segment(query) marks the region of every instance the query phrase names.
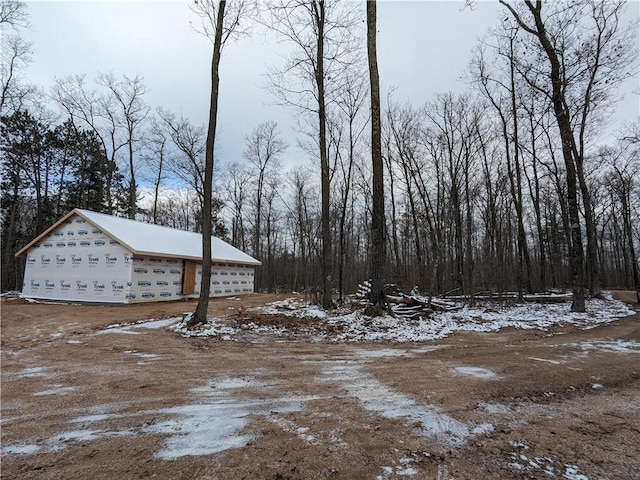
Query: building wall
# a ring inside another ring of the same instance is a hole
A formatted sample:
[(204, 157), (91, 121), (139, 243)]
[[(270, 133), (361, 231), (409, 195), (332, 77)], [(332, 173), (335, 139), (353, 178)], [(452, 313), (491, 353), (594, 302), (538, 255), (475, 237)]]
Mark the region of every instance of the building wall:
[[(254, 274), (255, 270), (253, 266), (249, 266), (220, 263), (215, 263), (212, 265), (211, 286), (211, 292), (210, 296), (217, 297), (254, 293)], [(198, 263), (196, 271), (196, 296), (199, 295), (202, 276), (202, 264)]]
[[(151, 302), (199, 297), (202, 274), (202, 262), (198, 263), (196, 267), (195, 292), (191, 295), (182, 295), (184, 264), (182, 260), (154, 257), (133, 256), (133, 265), (130, 290), (127, 303)], [(211, 288), (210, 297), (220, 297), (253, 293), (254, 289), (254, 268), (240, 265), (214, 263), (212, 267)]]
[(131, 268), (131, 256), (126, 249), (78, 216), (72, 216), (65, 222), (29, 250), (27, 256), (22, 294), (27, 297), (50, 299), (54, 300), (120, 303), (125, 302), (129, 291), (129, 283)]
[(183, 261), (178, 259), (142, 256), (132, 256), (133, 265), (128, 303), (132, 303), (162, 301), (175, 300), (183, 298), (182, 291), (182, 281), (184, 268)]

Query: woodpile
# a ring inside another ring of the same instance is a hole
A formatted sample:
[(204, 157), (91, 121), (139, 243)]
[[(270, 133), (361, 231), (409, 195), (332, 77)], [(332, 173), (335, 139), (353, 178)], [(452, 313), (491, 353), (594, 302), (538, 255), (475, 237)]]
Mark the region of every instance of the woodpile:
[(409, 295), (403, 294), (400, 296), (386, 296), (391, 306), (391, 310), (398, 315), (411, 319), (416, 319), (429, 316), (435, 311), (454, 311), (462, 308), (462, 305), (436, 297), (425, 297), (414, 293)]
[[(436, 297), (428, 297), (420, 295), (415, 288), (409, 295), (401, 292), (395, 284), (385, 285), (386, 297), (392, 312), (396, 315), (412, 320), (416, 320), (422, 317), (428, 317), (436, 311), (453, 311), (462, 308), (462, 304)], [(370, 282), (366, 281), (359, 285), (358, 291), (355, 296), (362, 301), (366, 301), (370, 291)]]
[[(396, 284), (386, 284), (385, 289), (385, 294), (391, 313), (412, 320), (417, 320), (423, 317), (428, 317), (437, 311), (442, 312), (453, 311), (461, 309), (464, 303), (470, 301), (470, 297), (466, 295), (450, 295), (457, 290), (445, 293), (443, 297), (425, 296), (420, 294), (416, 286), (409, 294), (403, 293)], [(572, 293), (558, 292), (545, 292), (533, 294), (524, 294), (522, 299), (526, 302), (547, 303), (557, 303), (571, 301)], [(500, 302), (514, 302), (518, 300), (518, 292), (479, 292), (473, 295), (473, 301)], [(370, 293), (370, 281), (366, 281), (359, 285), (355, 298), (362, 304), (366, 304)]]
[[(572, 300), (572, 293), (568, 293), (544, 292), (546, 293), (524, 294), (523, 297), (523, 302), (544, 303), (560, 303), (567, 302)], [(506, 302), (518, 300), (518, 292), (482, 292), (474, 294), (473, 299), (476, 301), (501, 301)], [(456, 295), (458, 296), (448, 296), (448, 299), (463, 302), (469, 300), (469, 296)]]

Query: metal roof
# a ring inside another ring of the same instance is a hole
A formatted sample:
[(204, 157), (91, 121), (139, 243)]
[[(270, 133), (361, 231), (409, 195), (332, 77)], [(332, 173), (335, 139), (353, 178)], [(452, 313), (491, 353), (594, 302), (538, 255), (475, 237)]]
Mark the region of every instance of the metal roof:
[[(202, 238), (201, 234), (137, 221), (81, 209), (74, 209), (16, 253), (16, 257), (23, 255), (33, 246), (73, 215), (78, 215), (135, 254), (142, 255), (198, 260), (202, 260)], [(250, 265), (262, 265), (259, 261), (217, 237), (212, 237), (212, 261), (219, 262), (226, 262)]]

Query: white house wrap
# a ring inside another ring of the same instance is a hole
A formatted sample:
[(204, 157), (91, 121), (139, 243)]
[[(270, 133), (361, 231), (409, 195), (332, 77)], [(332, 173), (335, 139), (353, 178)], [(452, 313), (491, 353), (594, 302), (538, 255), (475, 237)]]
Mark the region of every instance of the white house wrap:
[[(108, 303), (131, 303), (196, 298), (200, 291), (202, 264), (202, 238), (200, 234), (135, 221), (79, 209), (74, 209), (18, 252), (15, 256), (27, 256), (22, 294), (26, 297), (59, 300)], [(212, 237), (212, 259), (211, 296), (227, 296), (254, 292), (254, 269), (260, 262), (218, 238)]]

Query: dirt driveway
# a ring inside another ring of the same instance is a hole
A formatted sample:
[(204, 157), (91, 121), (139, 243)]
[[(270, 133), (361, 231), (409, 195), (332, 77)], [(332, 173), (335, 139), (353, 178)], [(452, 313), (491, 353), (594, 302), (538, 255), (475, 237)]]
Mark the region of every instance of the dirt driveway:
[[(585, 331), (569, 325), (548, 331), (507, 329), (494, 333), (459, 333), (438, 341), (415, 343), (341, 343), (302, 341), (221, 341), (210, 338), (186, 338), (167, 328), (167, 319), (195, 309), (195, 302), (114, 307), (28, 304), (18, 300), (2, 302), (1, 478), (98, 478), (124, 480), (137, 478), (206, 479), (486, 479), (491, 478), (640, 479), (640, 318), (639, 314)], [(255, 295), (238, 300), (215, 300), (209, 313), (226, 315), (282, 297)]]

